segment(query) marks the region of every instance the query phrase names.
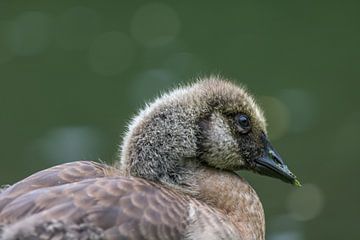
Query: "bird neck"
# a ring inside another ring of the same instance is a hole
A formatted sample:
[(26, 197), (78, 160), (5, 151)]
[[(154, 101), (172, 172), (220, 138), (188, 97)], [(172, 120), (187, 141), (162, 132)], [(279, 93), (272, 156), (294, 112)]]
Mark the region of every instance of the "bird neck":
[(123, 142), (121, 154), (120, 169), (127, 175), (145, 178), (150, 180), (168, 183), (175, 185), (182, 185), (189, 174), (187, 167), (188, 162), (197, 157), (198, 141), (197, 137), (195, 133), (200, 131), (197, 120), (201, 113), (197, 108), (191, 107), (195, 104), (188, 103), (186, 104), (174, 103), (170, 100), (155, 104), (141, 112), (138, 117), (134, 119)]
[(234, 173), (210, 168), (203, 167), (198, 169), (195, 175), (194, 186), (197, 190), (196, 198), (224, 212), (243, 235), (244, 236), (248, 236), (243, 239), (264, 239), (265, 227), (265, 220), (263, 208), (258, 196), (253, 188), (249, 184), (248, 182)]

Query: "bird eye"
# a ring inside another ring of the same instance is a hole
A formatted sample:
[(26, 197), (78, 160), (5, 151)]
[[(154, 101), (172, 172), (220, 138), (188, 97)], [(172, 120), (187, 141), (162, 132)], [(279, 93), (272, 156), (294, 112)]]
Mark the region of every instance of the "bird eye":
[(250, 121), (248, 116), (243, 114), (240, 114), (236, 116), (236, 119), (235, 119), (238, 126), (240, 132), (243, 133), (247, 133), (250, 129), (251, 125), (250, 127)]

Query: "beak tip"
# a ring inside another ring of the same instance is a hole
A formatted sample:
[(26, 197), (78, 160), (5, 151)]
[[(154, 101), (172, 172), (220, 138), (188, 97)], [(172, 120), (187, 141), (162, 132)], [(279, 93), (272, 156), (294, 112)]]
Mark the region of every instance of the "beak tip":
[(293, 183), (294, 186), (298, 187), (302, 187), (302, 185), (298, 179), (295, 179)]

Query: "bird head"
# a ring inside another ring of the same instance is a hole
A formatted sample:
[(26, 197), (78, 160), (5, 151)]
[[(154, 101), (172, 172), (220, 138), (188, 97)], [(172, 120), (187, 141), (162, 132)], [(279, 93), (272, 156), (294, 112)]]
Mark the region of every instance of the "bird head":
[(271, 144), (269, 140), (266, 128), (266, 121), (263, 112), (252, 97), (244, 87), (240, 87), (226, 81), (210, 81), (200, 83), (208, 93), (207, 104), (213, 109), (199, 121), (200, 125), (200, 158), (209, 165), (216, 168), (234, 171), (242, 169), (248, 169), (260, 174), (280, 179), (288, 183), (296, 185), (301, 185), (295, 176), (289, 169), (279, 154)]
[(122, 146), (121, 168), (130, 175), (138, 176), (173, 184), (180, 184), (184, 178), (190, 165), (204, 166), (227, 171), (237, 171), (243, 169), (250, 170), (260, 174), (276, 178), (295, 185), (301, 185), (297, 179), (284, 162), (279, 154), (270, 143), (266, 129), (266, 122), (262, 111), (253, 98), (244, 88), (218, 78), (212, 77), (172, 91), (160, 97), (139, 113), (129, 125), (129, 129)]

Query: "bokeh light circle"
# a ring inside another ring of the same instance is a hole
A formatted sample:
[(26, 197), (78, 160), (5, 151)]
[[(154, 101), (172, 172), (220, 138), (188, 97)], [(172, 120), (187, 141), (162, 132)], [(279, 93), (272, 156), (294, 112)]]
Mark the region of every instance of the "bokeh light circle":
[[(347, 117), (343, 120), (343, 124), (336, 126), (335, 136), (333, 139), (333, 146), (332, 150), (337, 158), (346, 160), (349, 163), (356, 164), (358, 161), (357, 152), (360, 140), (360, 124), (359, 126), (360, 118), (360, 113), (356, 113)], [(334, 163), (339, 165), (339, 166), (343, 167), (344, 161), (335, 161)]]
[(174, 40), (180, 31), (180, 22), (179, 18), (177, 14), (173, 9), (166, 5), (158, 3), (151, 3), (143, 6), (138, 9), (133, 17), (131, 24), (131, 31), (132, 35), (136, 41), (143, 45), (147, 47), (155, 47), (163, 45), (168, 43)]
[(264, 110), (268, 125), (268, 129), (270, 138), (274, 140), (278, 139), (284, 136), (287, 132), (289, 128), (289, 124), (290, 120), (289, 111), (285, 104), (277, 98), (269, 96), (264, 96), (260, 98), (260, 102), (263, 110)]
[(32, 147), (35, 148), (36, 152), (40, 153), (40, 157), (45, 160), (50, 162), (52, 164), (57, 164), (65, 162), (81, 160), (82, 159), (92, 159), (97, 155), (99, 150), (101, 146), (101, 134), (94, 128), (86, 126), (65, 126), (53, 129), (37, 140)]
[(25, 12), (16, 18), (12, 25), (7, 37), (9, 45), (11, 49), (15, 55), (24, 56), (28, 56), (35, 55), (40, 53), (48, 47), (49, 41), (49, 18), (46, 14), (39, 12)]
[(291, 122), (290, 123), (289, 131), (295, 133), (300, 133), (304, 131), (313, 125), (316, 118), (317, 109), (317, 105), (315, 100), (313, 96), (308, 92), (302, 89), (286, 89), (282, 91), (280, 98), (286, 105), (289, 110)]
[(301, 221), (305, 221), (310, 220), (318, 216), (323, 208), (324, 203), (324, 199), (323, 194), (319, 187), (313, 184), (306, 184), (300, 188), (294, 189), (289, 195), (287, 200), (287, 204), (290, 215), (296, 220)]
[(131, 99), (134, 103), (138, 103), (138, 99), (144, 99), (149, 100), (155, 98), (159, 93), (159, 89), (164, 89), (169, 88), (179, 81), (178, 80), (173, 72), (164, 69), (151, 69), (140, 73), (134, 78), (130, 87), (131, 95)]

